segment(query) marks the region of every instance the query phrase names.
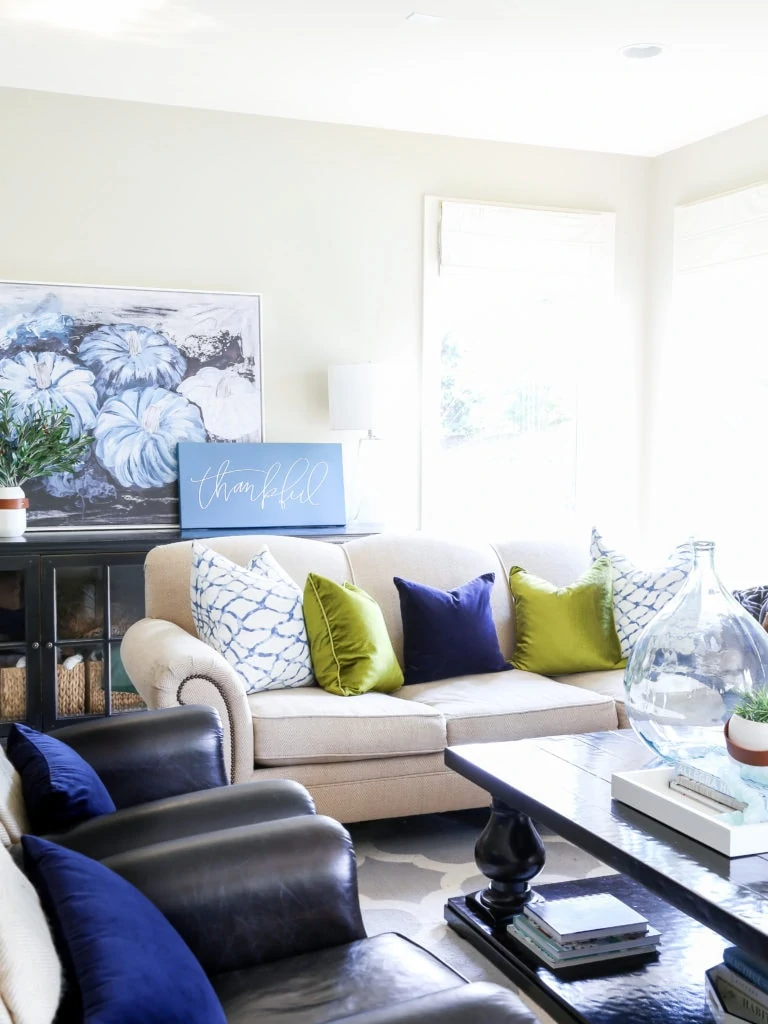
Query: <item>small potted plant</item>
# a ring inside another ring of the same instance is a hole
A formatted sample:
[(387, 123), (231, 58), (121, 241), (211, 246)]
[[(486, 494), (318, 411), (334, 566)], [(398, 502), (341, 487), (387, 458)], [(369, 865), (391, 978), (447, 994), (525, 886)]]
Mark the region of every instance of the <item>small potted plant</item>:
[(22, 487), (27, 480), (46, 477), (54, 473), (72, 472), (88, 453), (93, 439), (93, 435), (87, 432), (73, 438), (70, 428), (71, 414), (65, 407), (45, 409), (39, 406), (31, 410), (20, 411), (15, 407), (13, 392), (0, 390), (0, 537), (19, 537), (26, 531), (26, 510), (29, 504)]
[(728, 752), (733, 759), (748, 765), (764, 766), (768, 765), (768, 688), (760, 687), (742, 694), (725, 726), (725, 735)]

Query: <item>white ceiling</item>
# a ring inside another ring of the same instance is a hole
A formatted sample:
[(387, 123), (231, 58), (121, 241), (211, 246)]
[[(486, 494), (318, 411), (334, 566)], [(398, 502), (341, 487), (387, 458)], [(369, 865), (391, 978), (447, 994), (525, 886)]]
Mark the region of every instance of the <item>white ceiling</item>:
[[(41, 90), (553, 146), (653, 156), (768, 113), (768, 2), (762, 0), (305, 0), (0, 0), (0, 85)], [(664, 43), (666, 52), (652, 60), (629, 61), (618, 54), (619, 47), (636, 42)], [(443, 17), (427, 24), (405, 20), (412, 10)]]

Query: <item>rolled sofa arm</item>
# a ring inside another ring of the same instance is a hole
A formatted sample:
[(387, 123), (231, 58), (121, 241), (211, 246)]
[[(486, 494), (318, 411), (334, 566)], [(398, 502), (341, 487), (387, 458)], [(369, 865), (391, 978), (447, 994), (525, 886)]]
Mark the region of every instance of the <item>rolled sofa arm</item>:
[(205, 705), (192, 707), (98, 718), (58, 728), (53, 735), (77, 751), (98, 773), (118, 809), (227, 785), (223, 747), (223, 732), (220, 717), (214, 708)]
[(86, 821), (64, 834), (44, 836), (49, 840), (98, 860), (151, 845), (237, 827), (314, 813), (314, 802), (302, 785), (290, 780), (277, 779), (250, 782), (187, 794), (120, 810), (112, 814), (104, 814)]
[(537, 1024), (538, 1018), (526, 1008), (517, 996), (507, 989), (492, 983), (480, 982), (459, 986), (371, 1011), (353, 1015), (345, 1019), (347, 1024), (466, 1024), (472, 1022), (487, 1024)]
[(180, 627), (166, 620), (145, 618), (130, 626), (123, 637), (120, 650), (124, 666), (133, 684), (150, 708), (166, 708), (178, 705), (205, 704), (216, 708), (221, 719), (224, 735), (225, 763), (229, 778), (233, 783), (247, 781), (252, 777), (254, 766), (253, 723), (243, 683), (236, 672), (218, 652)]
[(355, 856), (348, 832), (337, 822), (325, 816), (306, 816), (235, 828), (203, 836), (167, 842), (105, 859), (103, 863), (125, 878), (148, 897), (180, 933), (208, 974), (227, 972), (365, 938), (365, 932), (359, 907)]

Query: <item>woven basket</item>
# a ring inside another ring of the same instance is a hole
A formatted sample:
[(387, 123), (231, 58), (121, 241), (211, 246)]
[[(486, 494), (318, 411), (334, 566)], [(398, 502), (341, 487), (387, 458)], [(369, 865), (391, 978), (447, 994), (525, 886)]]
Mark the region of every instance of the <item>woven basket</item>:
[[(84, 662), (87, 683), (88, 707), (88, 712), (103, 714), (105, 709), (105, 693), (102, 687), (103, 667), (101, 662)], [(116, 712), (134, 709), (146, 708), (146, 704), (137, 692), (129, 692), (116, 691), (111, 693), (111, 712)]]
[[(103, 667), (100, 661), (84, 661), (69, 669), (61, 665), (57, 665), (57, 717), (82, 716), (88, 714), (105, 714), (105, 695), (102, 687)], [(26, 717), (26, 670), (22, 668), (0, 668), (0, 721), (23, 721)], [(137, 692), (112, 692), (111, 711), (116, 712), (146, 708), (146, 704)]]
[(26, 717), (26, 668), (0, 668), (0, 719), (7, 721), (23, 721)]
[(61, 665), (57, 665), (57, 716), (63, 717), (83, 715), (85, 711), (85, 684), (86, 676), (85, 667), (86, 663), (82, 662), (69, 669)]

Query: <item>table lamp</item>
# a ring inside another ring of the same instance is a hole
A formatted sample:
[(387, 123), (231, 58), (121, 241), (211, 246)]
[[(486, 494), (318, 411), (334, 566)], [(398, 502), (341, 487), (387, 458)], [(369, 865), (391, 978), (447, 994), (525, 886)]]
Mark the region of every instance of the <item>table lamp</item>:
[(384, 374), (384, 364), (373, 362), (331, 365), (328, 369), (328, 387), (330, 426), (332, 430), (346, 430), (365, 431), (365, 435), (359, 439), (355, 469), (355, 496), (353, 521), (375, 522), (379, 520), (376, 497), (381, 485), (381, 459), (379, 455), (381, 440), (375, 432), (381, 424)]

